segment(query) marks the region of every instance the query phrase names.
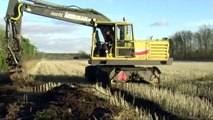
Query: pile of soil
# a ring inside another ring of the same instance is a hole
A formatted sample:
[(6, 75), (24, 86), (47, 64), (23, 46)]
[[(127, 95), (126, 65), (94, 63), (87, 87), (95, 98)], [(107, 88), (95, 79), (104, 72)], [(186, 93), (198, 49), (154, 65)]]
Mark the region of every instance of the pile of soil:
[[(26, 93), (18, 93), (15, 89), (11, 89), (7, 92), (5, 90), (0, 93), (0, 110), (1, 108), (0, 114), (0, 118), (17, 119), (17, 118), (28, 119), (73, 119), (71, 120), (79, 119), (86, 120), (90, 119), (92, 120), (101, 119), (105, 120), (112, 119), (113, 116), (119, 114), (120, 108), (110, 105), (108, 100), (103, 99), (98, 97), (89, 92), (85, 92), (83, 87), (78, 85), (68, 85), (64, 84), (44, 93), (34, 93), (28, 94), (26, 99)], [(25, 102), (20, 102), (20, 98), (24, 98), (22, 97), (25, 96)], [(8, 99), (6, 100), (2, 102), (2, 99)]]

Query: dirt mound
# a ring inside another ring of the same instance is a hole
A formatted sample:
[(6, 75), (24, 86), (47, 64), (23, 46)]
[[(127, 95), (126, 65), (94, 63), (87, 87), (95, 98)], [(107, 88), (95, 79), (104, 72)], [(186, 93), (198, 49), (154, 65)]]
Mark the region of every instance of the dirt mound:
[(76, 86), (71, 86), (63, 84), (64, 85), (62, 85), (51, 90), (40, 96), (43, 98), (38, 100), (37, 102), (45, 104), (47, 109), (45, 109), (51, 112), (49, 113), (54, 113), (54, 116), (53, 114), (49, 115), (55, 118), (66, 118), (79, 119), (98, 118), (96, 119), (102, 118), (107, 119), (111, 119), (112, 115), (112, 113), (116, 113), (120, 111), (117, 110), (119, 109), (114, 106), (110, 106), (108, 102), (106, 100), (99, 98), (88, 92), (83, 91), (82, 87), (75, 85)]
[[(0, 114), (0, 118), (6, 118), (10, 115), (12, 114), (15, 119), (19, 118), (26, 119), (69, 119), (75, 120), (80, 119), (85, 120), (92, 119), (90, 120), (102, 119), (106, 120), (108, 119), (112, 119), (113, 116), (118, 114), (121, 111), (118, 107), (110, 105), (109, 102), (96, 96), (89, 92), (85, 92), (83, 87), (78, 85), (68, 85), (64, 84), (62, 85), (44, 93), (34, 93), (28, 94), (27, 102), (17, 102), (20, 100), (14, 100), (10, 102), (12, 103), (1, 103), (5, 105), (3, 106), (2, 106), (4, 110), (4, 114)], [(14, 111), (14, 113), (9, 112), (16, 107), (16, 111)], [(17, 92), (13, 91), (11, 92), (15, 93)], [(26, 93), (24, 94), (26, 98)], [(9, 94), (11, 93), (6, 93)], [(20, 92), (19, 95), (21, 94)], [(0, 97), (2, 96), (1, 94)]]

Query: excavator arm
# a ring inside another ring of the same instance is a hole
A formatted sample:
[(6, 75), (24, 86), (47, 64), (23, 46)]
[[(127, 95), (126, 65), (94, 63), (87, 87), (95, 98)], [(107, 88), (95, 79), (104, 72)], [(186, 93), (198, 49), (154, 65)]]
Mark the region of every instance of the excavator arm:
[(22, 13), (23, 11), (38, 15), (53, 18), (65, 21), (83, 25), (92, 26), (91, 21), (94, 19), (98, 21), (110, 21), (110, 19), (105, 16), (97, 11), (92, 9), (86, 9), (80, 8), (76, 6), (67, 6), (57, 5), (52, 3), (46, 2), (39, 0), (27, 0), (31, 2), (18, 2), (18, 0), (10, 0), (9, 3), (7, 13), (8, 14), (5, 16), (9, 16), (12, 20), (18, 20), (22, 15)]
[(94, 21), (110, 21), (110, 19), (105, 16), (97, 11), (92, 9), (83, 9), (76, 6), (68, 6), (58, 5), (40, 0), (28, 0), (24, 2), (20, 2), (17, 0), (9, 0), (8, 8), (7, 11), (5, 19), (6, 23), (6, 39), (8, 44), (7, 45), (7, 50), (6, 50), (8, 55), (6, 60), (9, 67), (9, 69), (11, 73), (15, 73), (22, 74), (22, 67), (21, 54), (22, 50), (20, 42), (21, 42), (21, 28), (23, 12), (26, 12), (37, 15), (56, 19), (69, 22), (87, 26), (89, 26), (93, 27), (95, 23)]

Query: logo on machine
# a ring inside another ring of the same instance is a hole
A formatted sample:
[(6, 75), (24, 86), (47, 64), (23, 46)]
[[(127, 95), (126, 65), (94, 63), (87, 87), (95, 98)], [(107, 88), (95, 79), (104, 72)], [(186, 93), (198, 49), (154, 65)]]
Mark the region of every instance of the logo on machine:
[(64, 16), (64, 18), (72, 19), (75, 20), (84, 21), (88, 22), (92, 20), (91, 19), (85, 16), (77, 15), (66, 12)]
[(136, 55), (144, 55), (149, 53), (149, 50), (145, 50), (141, 51), (135, 52)]
[(63, 13), (57, 12), (51, 12), (51, 15), (54, 16), (59, 17), (63, 17)]

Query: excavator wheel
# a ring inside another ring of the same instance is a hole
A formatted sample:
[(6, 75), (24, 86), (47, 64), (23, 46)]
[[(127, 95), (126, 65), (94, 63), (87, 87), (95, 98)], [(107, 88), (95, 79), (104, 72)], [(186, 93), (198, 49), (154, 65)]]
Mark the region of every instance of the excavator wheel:
[(113, 71), (115, 68), (110, 66), (104, 66), (100, 67), (97, 71), (97, 81), (101, 83), (103, 88), (111, 87), (111, 81), (112, 77), (111, 79)]
[(85, 80), (91, 83), (96, 83), (97, 81), (96, 80), (96, 76), (97, 66), (87, 66), (85, 69)]

